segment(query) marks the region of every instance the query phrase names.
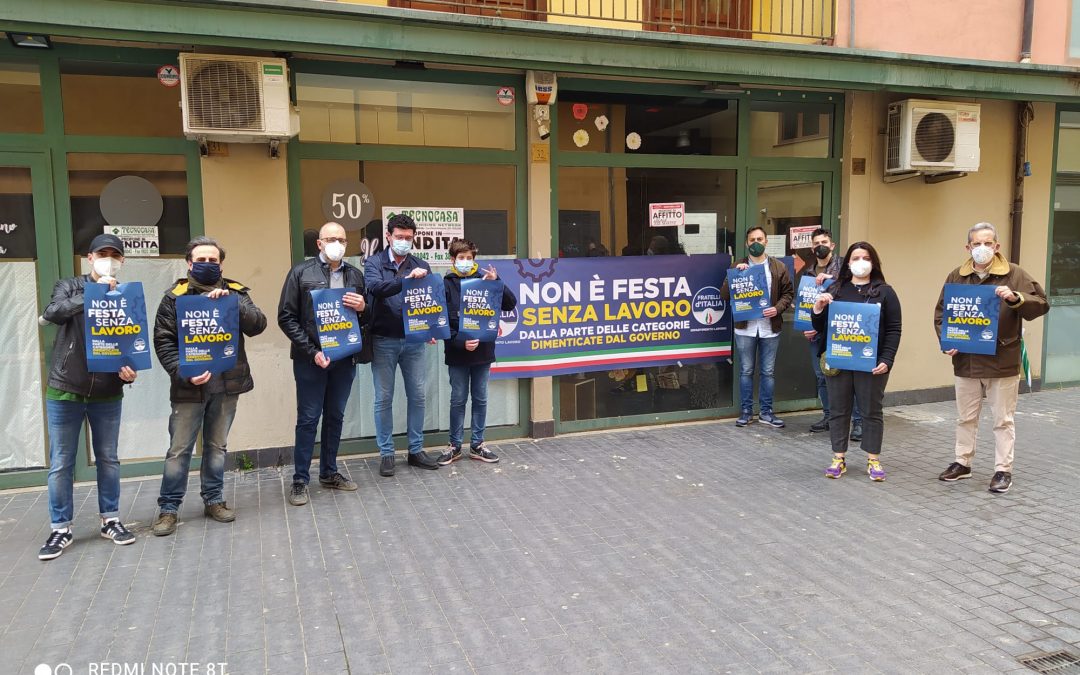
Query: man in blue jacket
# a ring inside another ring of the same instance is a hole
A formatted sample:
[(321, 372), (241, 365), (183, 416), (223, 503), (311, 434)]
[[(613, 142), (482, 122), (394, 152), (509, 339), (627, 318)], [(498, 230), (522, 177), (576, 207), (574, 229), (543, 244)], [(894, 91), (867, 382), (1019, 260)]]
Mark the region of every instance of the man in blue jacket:
[(365, 262), (365, 281), (372, 300), (373, 319), (372, 328), (373, 350), (372, 372), (375, 398), (374, 411), (377, 444), (381, 454), (380, 475), (387, 477), (395, 474), (392, 403), (394, 395), (396, 369), (400, 366), (406, 390), (407, 410), (408, 465), (426, 469), (439, 469), (437, 462), (423, 451), (423, 432), (425, 409), (426, 368), (424, 362), (426, 345), (422, 343), (406, 343), (402, 313), (402, 278), (420, 279), (430, 273), (430, 265), (411, 254), (417, 224), (406, 214), (397, 214), (387, 220), (388, 250), (371, 256)]

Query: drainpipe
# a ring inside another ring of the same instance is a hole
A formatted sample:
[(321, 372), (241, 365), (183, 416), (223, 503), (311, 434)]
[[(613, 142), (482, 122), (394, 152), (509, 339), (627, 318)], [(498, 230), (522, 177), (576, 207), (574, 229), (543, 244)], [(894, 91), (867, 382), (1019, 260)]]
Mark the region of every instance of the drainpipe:
[[(849, 33), (848, 48), (851, 48), (855, 47), (856, 15), (856, 0), (849, 0)], [(1033, 0), (1024, 0), (1029, 2), (1033, 2)]]
[(1011, 228), (1009, 254), (1010, 261), (1019, 265), (1022, 234), (1025, 178), (1030, 175), (1030, 166), (1026, 159), (1028, 126), (1034, 117), (1034, 111), (1030, 102), (1018, 102), (1017, 135), (1015, 158), (1015, 178), (1013, 200), (1011, 215)]
[(1020, 63), (1031, 63), (1031, 52), (1033, 25), (1033, 17), (1035, 0), (1024, 0), (1024, 12), (1023, 23), (1022, 44), (1020, 56)]

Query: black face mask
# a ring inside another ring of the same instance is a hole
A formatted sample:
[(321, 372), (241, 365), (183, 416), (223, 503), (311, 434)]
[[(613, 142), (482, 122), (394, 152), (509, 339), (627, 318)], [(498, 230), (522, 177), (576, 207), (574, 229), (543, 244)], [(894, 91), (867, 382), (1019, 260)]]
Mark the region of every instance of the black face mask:
[(827, 246), (823, 245), (819, 245), (813, 248), (815, 256), (819, 259), (823, 260), (828, 257), (831, 253), (831, 249)]
[(221, 278), (221, 269), (219, 263), (199, 262), (194, 262), (190, 271), (191, 278), (202, 285), (209, 286), (216, 284)]

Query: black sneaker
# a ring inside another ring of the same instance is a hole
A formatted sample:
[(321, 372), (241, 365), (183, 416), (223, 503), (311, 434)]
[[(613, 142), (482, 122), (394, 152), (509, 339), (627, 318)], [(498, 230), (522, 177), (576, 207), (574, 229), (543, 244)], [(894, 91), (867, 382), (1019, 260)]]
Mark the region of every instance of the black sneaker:
[(100, 535), (102, 538), (111, 539), (116, 545), (126, 545), (133, 544), (136, 538), (134, 534), (127, 530), (118, 518), (112, 518), (105, 522), (101, 528)]
[(319, 482), (324, 487), (346, 491), (355, 491), (358, 487), (356, 483), (347, 478), (339, 472), (336, 472), (327, 478), (320, 477)]
[(441, 466), (445, 466), (461, 459), (463, 455), (461, 447), (448, 444), (447, 448), (440, 454), (436, 461)]
[(481, 461), (488, 463), (497, 463), (500, 459), (497, 454), (488, 449), (484, 443), (482, 443), (475, 447), (471, 447), (470, 452), (470, 459)]
[(753, 415), (752, 411), (744, 410), (734, 424), (738, 427), (745, 427), (753, 421)]
[(50, 560), (59, 557), (63, 552), (64, 548), (73, 543), (73, 536), (69, 529), (65, 531), (52, 530), (47, 540), (40, 550), (38, 556), (40, 560)]
[(432, 470), (436, 470), (440, 467), (436, 460), (432, 459), (425, 451), (422, 450), (416, 453), (410, 453), (408, 456), (407, 462), (409, 466)]
[(830, 427), (829, 424), (829, 420), (828, 416), (823, 416), (821, 419), (810, 426), (809, 431), (812, 433), (816, 433), (826, 431), (828, 431)]
[(856, 442), (860, 442), (863, 438), (863, 426), (861, 421), (853, 424), (850, 435), (850, 440)]
[(386, 477), (394, 476), (395, 472), (395, 455), (386, 455), (381, 457), (379, 472), (381, 476)]
[(1012, 481), (1011, 472), (999, 472), (1001, 471), (995, 473), (988, 489), (989, 492), (1001, 494), (1008, 492), (1011, 486)]
[(308, 485), (301, 482), (294, 482), (291, 487), (291, 490), (288, 499), (289, 503), (295, 506), (299, 506), (306, 505), (309, 501)]
[(942, 481), (951, 482), (971, 477), (971, 468), (963, 465), (957, 462), (953, 462), (937, 477)]

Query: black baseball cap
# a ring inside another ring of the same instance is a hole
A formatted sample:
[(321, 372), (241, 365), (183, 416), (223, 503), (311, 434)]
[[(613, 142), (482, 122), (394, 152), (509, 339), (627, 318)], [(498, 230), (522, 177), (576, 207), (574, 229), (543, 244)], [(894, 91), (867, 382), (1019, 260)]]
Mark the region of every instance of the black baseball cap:
[(121, 239), (113, 234), (104, 233), (95, 236), (90, 245), (90, 252), (95, 253), (106, 248), (112, 248), (116, 250), (122, 255), (124, 255), (124, 245)]

